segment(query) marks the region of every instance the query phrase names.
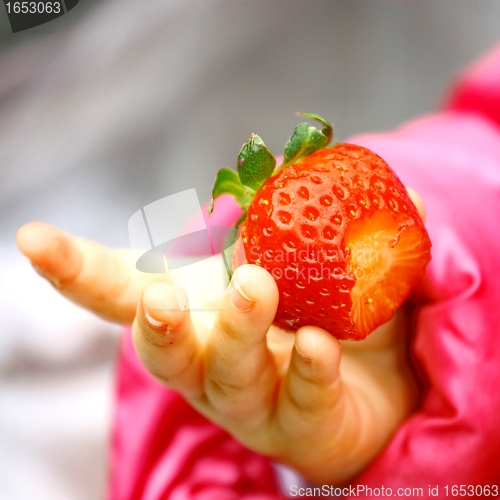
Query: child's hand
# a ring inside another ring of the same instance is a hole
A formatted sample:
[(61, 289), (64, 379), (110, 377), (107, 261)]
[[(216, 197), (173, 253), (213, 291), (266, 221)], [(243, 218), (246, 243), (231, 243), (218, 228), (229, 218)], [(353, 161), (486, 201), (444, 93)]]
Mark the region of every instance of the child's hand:
[(334, 484), (348, 479), (357, 473), (377, 454), (411, 407), (411, 389), (403, 367), (403, 332), (399, 316), (372, 334), (366, 343), (345, 343), (341, 362), (341, 345), (334, 337), (319, 328), (304, 327), (294, 336), (271, 327), (278, 301), (278, 288), (266, 270), (256, 266), (248, 266), (251, 271), (241, 288), (237, 283), (245, 268), (238, 268), (233, 277), (233, 290), (223, 300), (213, 326), (207, 329), (187, 312), (178, 312), (177, 298), (171, 284), (153, 284), (144, 290), (133, 328), (133, 340), (139, 356), (146, 367), (161, 383), (178, 391), (199, 411), (227, 430), (250, 448), (290, 465), (312, 481), (323, 484)]
[[(66, 296), (106, 318), (121, 322), (132, 322), (134, 315), (133, 338), (138, 355), (148, 370), (162, 383), (178, 391), (199, 411), (226, 429), (250, 448), (290, 465), (311, 481), (321, 484), (335, 484), (348, 480), (361, 471), (382, 448), (413, 405), (413, 385), (405, 364), (403, 327), (400, 314), (373, 333), (365, 341), (340, 343), (325, 331), (312, 327), (301, 328), (295, 336), (271, 327), (278, 301), (276, 283), (264, 269), (252, 266), (248, 279), (240, 286), (236, 285), (244, 269), (235, 271), (232, 294), (223, 298), (213, 325), (209, 328), (186, 312), (180, 312), (174, 291), (164, 275), (147, 275), (133, 270), (126, 251), (113, 251), (91, 242), (71, 237), (49, 226), (33, 222), (19, 230), (18, 245), (42, 275), (46, 277)], [(422, 207), (420, 200), (414, 197), (418, 208)]]

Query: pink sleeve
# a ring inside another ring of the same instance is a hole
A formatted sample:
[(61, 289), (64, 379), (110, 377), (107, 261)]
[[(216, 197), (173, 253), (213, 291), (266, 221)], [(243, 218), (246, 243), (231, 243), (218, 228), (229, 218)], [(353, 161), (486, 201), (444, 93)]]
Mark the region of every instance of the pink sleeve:
[[(500, 456), (500, 427), (497, 422), (500, 411), (500, 343), (498, 337), (500, 329), (500, 235), (498, 219), (500, 212), (500, 47), (466, 72), (454, 87), (448, 108), (439, 113), (422, 117), (391, 133), (360, 136), (349, 141), (366, 146), (378, 153), (394, 168), (405, 184), (421, 192), (427, 207), (427, 225), (433, 244), (433, 258), (419, 291), (414, 318), (415, 331), (411, 349), (426, 386), (420, 407), (399, 429), (384, 451), (353, 483), (352, 487), (393, 488), (420, 487), (427, 498), (429, 485), (440, 485), (440, 497), (446, 484), (498, 484)], [(247, 450), (223, 431), (196, 413), (179, 396), (156, 383), (137, 360), (128, 331), (124, 338), (118, 369), (118, 384), (113, 441), (110, 498), (114, 500), (205, 499), (250, 499), (260, 500), (280, 498), (268, 459)], [(220, 200), (227, 220), (236, 219), (239, 210), (230, 200)], [(369, 497), (360, 490), (360, 497)]]
[(469, 67), (465, 69), (453, 87), (448, 102), (449, 109), (468, 111), (481, 115), (484, 118), (488, 118), (500, 125), (500, 43), (496, 47)]
[(380, 154), (398, 173), (405, 184), (417, 190), (424, 199), (428, 213), (426, 225), (433, 243), (432, 260), (419, 290), (414, 324), (415, 328), (411, 351), (427, 386), (420, 408), (398, 431), (382, 454), (356, 481), (361, 485), (400, 487), (423, 487), (426, 494), (428, 485), (499, 484), (500, 429), (498, 425), (500, 373), (500, 308), (500, 235), (498, 217), (500, 213), (500, 126), (471, 110), (451, 110), (422, 118), (392, 134), (357, 137), (353, 140)]

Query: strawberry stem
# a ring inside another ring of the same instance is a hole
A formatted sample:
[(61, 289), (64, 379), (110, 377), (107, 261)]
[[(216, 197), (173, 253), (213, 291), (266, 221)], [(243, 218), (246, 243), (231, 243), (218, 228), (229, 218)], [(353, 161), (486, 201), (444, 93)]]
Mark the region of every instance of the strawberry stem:
[(284, 160), (280, 167), (275, 170), (276, 164), (275, 158), (258, 135), (252, 134), (242, 147), (238, 156), (237, 173), (229, 168), (220, 169), (217, 174), (212, 193), (212, 199), (209, 211), (209, 216), (213, 212), (214, 200), (222, 194), (229, 194), (233, 196), (245, 214), (256, 192), (267, 179), (283, 168), (294, 164), (309, 155), (320, 149), (325, 148), (332, 139), (333, 131), (332, 125), (325, 119), (316, 114), (306, 113), (298, 113), (298, 115), (317, 120), (325, 127), (320, 131), (304, 122), (297, 125), (293, 134), (285, 147)]

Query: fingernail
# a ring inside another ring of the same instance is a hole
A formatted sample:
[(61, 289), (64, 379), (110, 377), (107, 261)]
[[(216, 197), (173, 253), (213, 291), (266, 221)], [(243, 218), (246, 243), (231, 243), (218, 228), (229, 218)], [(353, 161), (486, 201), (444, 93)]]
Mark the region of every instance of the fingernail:
[(158, 329), (167, 330), (167, 332), (170, 328), (169, 324), (166, 322), (161, 321), (154, 318), (151, 313), (147, 310), (145, 306), (143, 304), (143, 309), (144, 315), (148, 323), (154, 328)]
[(294, 346), (297, 353), (299, 357), (303, 362), (307, 363), (311, 363), (312, 361), (313, 360), (309, 357), (304, 355), (298, 348), (296, 344)]
[(247, 312), (252, 308), (255, 303), (255, 301), (246, 296), (233, 277), (232, 288), (230, 294), (230, 301), (232, 305), (237, 311), (242, 312)]

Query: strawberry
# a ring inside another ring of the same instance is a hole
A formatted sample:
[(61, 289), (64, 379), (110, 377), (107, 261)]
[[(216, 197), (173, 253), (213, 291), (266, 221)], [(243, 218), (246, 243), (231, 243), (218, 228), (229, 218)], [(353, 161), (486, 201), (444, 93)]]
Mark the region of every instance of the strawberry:
[(233, 252), (233, 267), (246, 262), (266, 268), (275, 279), (279, 290), (279, 304), (274, 324), (292, 332), (305, 325), (319, 326), (339, 339), (362, 340), (373, 330), (390, 319), (421, 279), (429, 262), (431, 242), (418, 212), (401, 181), (383, 159), (368, 149), (353, 144), (338, 144), (326, 149), (332, 134), (331, 124), (317, 115), (304, 115), (319, 120), (324, 126), (322, 132), (304, 122), (299, 124), (286, 146), (283, 165), (275, 171), (276, 161), (259, 136), (252, 135), (240, 152), (237, 173), (229, 169), (219, 170), (213, 190), (213, 199), (223, 193), (231, 193), (246, 212), (239, 221), (241, 236)]

